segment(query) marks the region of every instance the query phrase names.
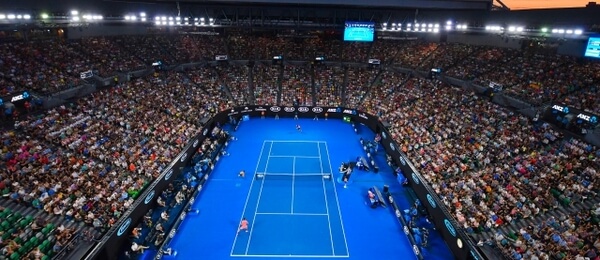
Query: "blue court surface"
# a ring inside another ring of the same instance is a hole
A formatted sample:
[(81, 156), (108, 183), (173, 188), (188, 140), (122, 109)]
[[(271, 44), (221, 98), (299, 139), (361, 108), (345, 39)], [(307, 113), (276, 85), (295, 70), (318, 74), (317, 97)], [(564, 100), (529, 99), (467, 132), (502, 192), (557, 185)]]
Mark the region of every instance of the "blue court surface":
[[(343, 162), (348, 162), (364, 154), (358, 139), (372, 139), (374, 134), (363, 125), (356, 134), (351, 125), (340, 120), (276, 119), (253, 118), (242, 123), (237, 131), (230, 133), (237, 138), (226, 148), (230, 155), (222, 158), (217, 164), (207, 183), (192, 207), (199, 210), (199, 214), (188, 214), (169, 246), (178, 252), (174, 259), (234, 259), (238, 258), (269, 259), (299, 258), (312, 259), (346, 258), (351, 259), (415, 259), (412, 249), (398, 222), (390, 208), (371, 208), (367, 205), (366, 194), (369, 187), (388, 185), (398, 204), (403, 208), (409, 208), (413, 202), (392, 174), (392, 169), (385, 163), (385, 155), (382, 150), (375, 156), (376, 162), (380, 167), (379, 173), (358, 171), (353, 174), (351, 184), (346, 188), (337, 181), (339, 177), (338, 166)], [(437, 232), (432, 232), (429, 248), (424, 252), (426, 259), (454, 259)], [(248, 232), (238, 232), (239, 222), (245, 217), (249, 223)], [(242, 169), (247, 173), (243, 179), (237, 175)], [(296, 123), (302, 126), (302, 132), (295, 130)]]

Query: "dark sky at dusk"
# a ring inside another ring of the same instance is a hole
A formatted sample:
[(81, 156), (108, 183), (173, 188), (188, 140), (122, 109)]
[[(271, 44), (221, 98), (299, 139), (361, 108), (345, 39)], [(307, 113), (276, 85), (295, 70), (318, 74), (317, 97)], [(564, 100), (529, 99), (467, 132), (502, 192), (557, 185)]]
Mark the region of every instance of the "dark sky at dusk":
[[(593, 2), (594, 0), (500, 0), (506, 5), (513, 10), (522, 9), (529, 9), (552, 8), (556, 8), (577, 7), (584, 7), (591, 1)], [(595, 1), (599, 3), (600, 1)]]

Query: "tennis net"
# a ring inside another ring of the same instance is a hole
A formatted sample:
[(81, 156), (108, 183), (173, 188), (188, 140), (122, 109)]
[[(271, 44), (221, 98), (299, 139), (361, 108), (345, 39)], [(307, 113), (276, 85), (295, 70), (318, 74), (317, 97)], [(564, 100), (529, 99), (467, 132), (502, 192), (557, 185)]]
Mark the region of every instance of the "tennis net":
[(332, 180), (332, 173), (276, 173), (260, 172), (255, 174), (255, 179), (274, 180), (308, 180), (306, 181), (315, 180)]

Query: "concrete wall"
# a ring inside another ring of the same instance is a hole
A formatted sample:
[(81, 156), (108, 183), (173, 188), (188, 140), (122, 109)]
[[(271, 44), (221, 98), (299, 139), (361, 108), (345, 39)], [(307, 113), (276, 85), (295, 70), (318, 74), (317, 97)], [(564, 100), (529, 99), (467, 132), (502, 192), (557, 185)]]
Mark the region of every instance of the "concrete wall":
[(149, 33), (147, 27), (138, 25), (118, 25), (94, 24), (89, 26), (73, 28), (68, 28), (67, 35), (69, 39), (77, 39), (89, 37), (100, 36), (132, 35), (141, 35)]
[(558, 48), (558, 54), (579, 57), (583, 57), (587, 45), (587, 41), (569, 41), (565, 42), (562, 42)]
[(447, 42), (451, 42), (462, 43), (471, 45), (490, 46), (504, 48), (521, 49), (521, 41), (518, 39), (502, 37), (503, 36), (492, 34), (448, 34), (447, 38)]

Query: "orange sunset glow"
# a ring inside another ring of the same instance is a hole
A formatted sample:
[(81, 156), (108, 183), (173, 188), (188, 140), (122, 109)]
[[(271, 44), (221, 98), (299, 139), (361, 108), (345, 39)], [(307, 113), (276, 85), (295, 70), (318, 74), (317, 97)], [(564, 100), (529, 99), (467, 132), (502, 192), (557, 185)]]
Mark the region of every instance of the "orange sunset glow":
[[(502, 0), (503, 3), (513, 10), (523, 9), (558, 8), (583, 7), (584, 7), (591, 1), (593, 2), (594, 0)], [(595, 2), (600, 2), (599, 0)]]

